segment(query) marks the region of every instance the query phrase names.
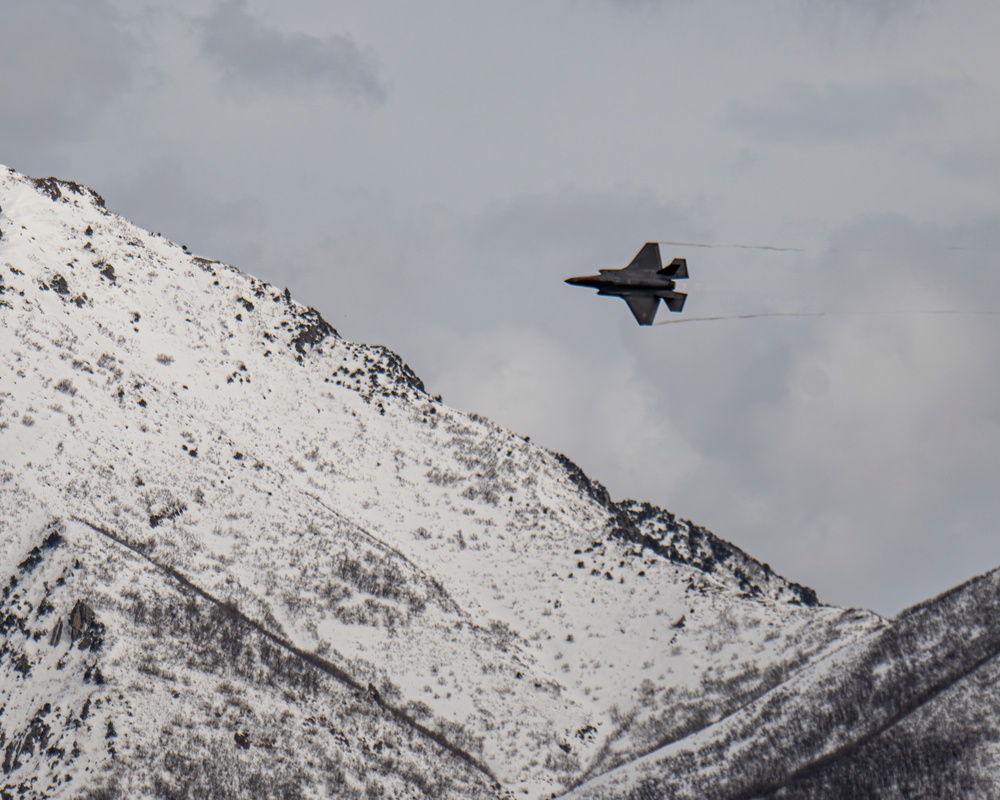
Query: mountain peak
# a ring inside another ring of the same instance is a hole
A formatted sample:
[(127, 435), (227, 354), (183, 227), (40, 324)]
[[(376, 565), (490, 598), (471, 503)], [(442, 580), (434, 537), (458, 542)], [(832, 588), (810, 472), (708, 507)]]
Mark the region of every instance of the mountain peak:
[(432, 397), (399, 356), (384, 348), (347, 341), (318, 313), (272, 285), (138, 228), (107, 209), (99, 195), (70, 181), (30, 179), (5, 168), (0, 173), (0, 537), (6, 557), (0, 575), (0, 748), (4, 793), (25, 796), (353, 796), (542, 797), (627, 784), (687, 743), (705, 740), (794, 681), (812, 680), (893, 626), (873, 614), (821, 606), (814, 595), (703, 528), (641, 501), (617, 501), (567, 458)]

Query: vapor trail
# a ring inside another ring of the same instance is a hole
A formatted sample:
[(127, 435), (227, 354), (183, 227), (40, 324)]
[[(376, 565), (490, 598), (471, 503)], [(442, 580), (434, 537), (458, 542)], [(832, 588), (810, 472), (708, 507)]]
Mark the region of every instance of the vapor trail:
[(663, 320), (653, 325), (664, 325), (694, 322), (717, 321), (743, 319), (752, 319), (764, 317), (808, 317), (831, 316), (904, 315), (976, 315), (993, 316), (1000, 315), (1000, 311), (929, 310), (891, 310), (887, 311), (828, 311), (806, 312), (766, 312), (747, 314), (700, 317), (692, 317)]
[[(843, 248), (814, 248), (777, 246), (767, 245), (702, 243), (678, 241), (663, 240), (657, 243), (664, 245), (711, 249), (734, 249), (757, 250), (780, 252), (844, 253), (883, 253), (890, 254), (902, 252), (899, 248), (857, 248), (853, 247)], [(994, 246), (975, 247), (961, 246), (946, 246), (930, 249), (944, 251), (987, 252), (996, 252), (1000, 247)]]
[(786, 252), (804, 252), (806, 248), (786, 247), (763, 245), (731, 244), (719, 244), (699, 243), (675, 241), (660, 241), (659, 244), (701, 248), (712, 248), (745, 249), (762, 250)]

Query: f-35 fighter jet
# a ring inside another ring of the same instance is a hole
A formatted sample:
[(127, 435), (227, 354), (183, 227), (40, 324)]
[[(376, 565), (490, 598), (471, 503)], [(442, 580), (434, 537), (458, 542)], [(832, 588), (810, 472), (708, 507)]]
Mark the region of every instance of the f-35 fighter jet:
[(658, 243), (646, 243), (628, 266), (620, 269), (600, 269), (599, 275), (568, 278), (565, 283), (596, 288), (599, 295), (618, 296), (625, 300), (639, 324), (647, 326), (653, 323), (661, 297), (672, 312), (680, 312), (683, 308), (687, 295), (674, 291), (676, 280), (689, 278), (686, 259), (676, 257), (666, 268), (662, 264)]

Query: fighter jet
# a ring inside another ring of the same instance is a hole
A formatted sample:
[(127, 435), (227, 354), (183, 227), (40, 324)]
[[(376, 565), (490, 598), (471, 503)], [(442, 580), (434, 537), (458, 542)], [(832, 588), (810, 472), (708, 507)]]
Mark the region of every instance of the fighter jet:
[(676, 258), (666, 267), (662, 266), (658, 243), (646, 243), (628, 266), (620, 269), (601, 269), (598, 275), (568, 278), (565, 283), (596, 288), (599, 295), (618, 296), (625, 300), (639, 324), (647, 326), (653, 323), (661, 297), (672, 312), (680, 312), (683, 308), (687, 295), (674, 291), (676, 280), (689, 278), (686, 259)]

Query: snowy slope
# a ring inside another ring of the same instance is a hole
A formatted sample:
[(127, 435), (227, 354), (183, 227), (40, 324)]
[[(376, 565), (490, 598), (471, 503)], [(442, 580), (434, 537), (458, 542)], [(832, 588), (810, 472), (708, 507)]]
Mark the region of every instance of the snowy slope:
[(891, 625), (830, 655), (718, 723), (601, 776), (569, 795), (572, 799), (669, 797), (673, 798), (1000, 797), (1000, 777), (996, 768), (1000, 751), (1000, 694), (995, 689), (1000, 670), (1000, 571), (993, 571), (899, 616)]
[(399, 357), (383, 348), (347, 342), (313, 310), (236, 268), (195, 256), (107, 211), (98, 195), (69, 181), (35, 180), (0, 168), (0, 583), (5, 586), (0, 614), (0, 791), (27, 796), (304, 796), (552, 796), (699, 732), (887, 627), (875, 615), (820, 606), (812, 594), (699, 527), (639, 502), (616, 503), (567, 459), (432, 397)]

